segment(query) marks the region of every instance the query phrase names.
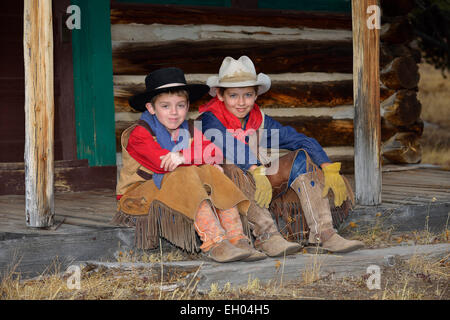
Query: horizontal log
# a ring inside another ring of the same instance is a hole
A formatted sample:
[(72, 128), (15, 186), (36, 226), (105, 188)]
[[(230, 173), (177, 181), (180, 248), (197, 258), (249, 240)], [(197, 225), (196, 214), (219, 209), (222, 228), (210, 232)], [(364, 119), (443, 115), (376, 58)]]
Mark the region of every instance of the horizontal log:
[(322, 146), (352, 146), (354, 138), (353, 129), (353, 119), (346, 119), (334, 120), (330, 117), (321, 117), (317, 118), (313, 117), (302, 117), (288, 118), (274, 117), (274, 119), (278, 121), (283, 125), (292, 126), (296, 131), (304, 134), (307, 136), (315, 138)]
[(351, 20), (351, 15), (347, 14), (323, 12), (307, 12), (290, 10), (244, 9), (228, 8), (224, 7), (186, 6), (157, 5), (120, 3), (113, 1), (111, 5), (111, 24), (127, 24), (131, 23), (142, 24), (152, 24), (156, 23), (165, 24), (203, 24), (257, 26), (302, 28), (303, 27), (327, 29), (342, 29), (351, 30), (352, 25)]
[(417, 97), (416, 91), (412, 90), (408, 90), (400, 90), (390, 97), (381, 103), (381, 114), (383, 118), (391, 123), (396, 126), (408, 126), (412, 124), (417, 121), (420, 115), (421, 111), (421, 104)]
[(117, 42), (155, 42), (159, 44), (163, 42), (181, 40), (188, 40), (192, 41), (207, 40), (254, 40), (274, 41), (285, 40), (306, 40), (323, 41), (352, 40), (352, 30), (313, 29), (309, 28), (274, 28), (262, 26), (245, 26), (239, 25), (225, 26), (206, 24), (179, 25), (169, 24), (153, 24), (149, 25), (137, 24), (118, 24), (111, 26), (111, 39), (113, 44)]
[(380, 35), (380, 39), (382, 42), (396, 44), (407, 43), (413, 40), (415, 36), (412, 26), (408, 20), (407, 16), (400, 16), (392, 19), (391, 18), (389, 23), (385, 23), (381, 25)]
[[(234, 40), (204, 40), (196, 41), (180, 40), (157, 42), (149, 42), (121, 41), (113, 42), (113, 69), (114, 75), (145, 75), (159, 68), (170, 66), (180, 67), (186, 73), (217, 73), (225, 56), (237, 57), (243, 55), (249, 56), (254, 62), (257, 72), (271, 73), (275, 74), (286, 73), (324, 72), (329, 73), (353, 73), (352, 62), (352, 40), (334, 40), (326, 41), (304, 40), (283, 40), (273, 41), (236, 39)], [(383, 67), (391, 61), (393, 57), (388, 50), (380, 50), (380, 66)]]
[(403, 56), (401, 57), (397, 57), (386, 66), (383, 69), (380, 74), (380, 79), (383, 84), (388, 88), (396, 90), (401, 89), (411, 89), (417, 87), (420, 77), (417, 64), (412, 57), (407, 57)]
[(405, 164), (412, 164), (420, 162), (421, 158), (422, 150), (420, 143), (420, 136), (413, 133), (407, 132), (399, 132), (387, 141), (382, 144), (382, 155), (385, 161), (390, 163)]
[[(323, 116), (321, 117), (272, 117), (283, 125), (288, 125), (293, 127), (296, 131), (316, 139), (323, 147), (334, 146), (354, 146), (354, 128), (353, 119), (334, 119), (330, 117)], [(382, 141), (386, 141), (396, 132), (395, 129), (390, 126), (386, 127), (385, 122), (382, 118), (381, 131), (381, 137)]]
[[(65, 167), (57, 166), (54, 171), (54, 192), (72, 192), (85, 191), (99, 189), (115, 189), (117, 181), (117, 170), (115, 166), (91, 167), (78, 165), (78, 166)], [(0, 195), (15, 194), (25, 194), (25, 187), (24, 183), (25, 179), (25, 170), (20, 168), (3, 170), (0, 167), (0, 181), (3, 181), (0, 185)]]
[(251, 57), (258, 72), (270, 73), (301, 72), (329, 72), (352, 73), (352, 41), (278, 41), (274, 42), (239, 40), (229, 41), (208, 40), (204, 41), (173, 41), (159, 45), (151, 43), (138, 43), (132, 42), (113, 44), (113, 71), (115, 75), (143, 75), (160, 68), (168, 66), (180, 67), (186, 73), (217, 73), (224, 57), (229, 56), (237, 57), (243, 55)]
[[(80, 160), (65, 160), (55, 161), (54, 163), (54, 167), (57, 168), (70, 168), (83, 167), (87, 167), (88, 165), (88, 161), (87, 159), (84, 159)], [(24, 162), (9, 162), (7, 163), (0, 163), (0, 171), (13, 170), (24, 170), (25, 166)]]
[[(274, 80), (270, 89), (268, 92), (258, 97), (257, 102), (262, 108), (293, 108), (316, 107), (333, 107), (343, 105), (349, 105), (353, 104), (353, 80), (313, 82), (287, 81), (286, 80), (278, 81)], [(135, 94), (145, 90), (144, 79), (142, 76), (142, 80), (141, 84), (131, 83), (119, 83), (115, 81), (114, 90), (114, 100), (116, 112), (135, 112), (128, 104), (128, 99)], [(206, 94), (203, 98), (191, 105), (191, 111), (197, 111), (199, 106), (207, 102), (212, 97)], [(384, 88), (380, 88), (380, 94), (381, 100), (385, 100), (392, 95), (395, 91)], [(205, 83), (206, 77), (205, 80), (197, 83)]]

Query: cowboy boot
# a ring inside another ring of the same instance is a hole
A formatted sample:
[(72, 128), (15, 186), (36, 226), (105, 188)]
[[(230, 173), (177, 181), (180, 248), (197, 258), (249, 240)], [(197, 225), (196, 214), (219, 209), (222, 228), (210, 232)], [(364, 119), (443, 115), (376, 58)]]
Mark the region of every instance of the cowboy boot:
[(261, 260), (266, 258), (265, 254), (257, 250), (251, 246), (250, 241), (244, 234), (243, 228), (239, 213), (236, 207), (224, 210), (217, 209), (217, 212), (220, 223), (226, 233), (226, 237), (230, 242), (233, 245), (241, 249), (249, 252), (250, 256), (242, 260), (247, 262)]
[(292, 183), (291, 186), (294, 190), (299, 198), (309, 229), (309, 244), (319, 246), (327, 251), (340, 253), (352, 251), (364, 247), (362, 242), (355, 240), (347, 240), (338, 235), (334, 229), (328, 197), (322, 198), (322, 187), (317, 179), (314, 179), (312, 171), (298, 176)]
[(285, 240), (279, 232), (268, 209), (257, 206), (253, 200), (248, 211), (247, 216), (249, 223), (253, 225), (253, 234), (256, 238), (254, 244), (255, 248), (263, 252), (270, 257), (274, 257), (292, 254), (300, 251), (301, 245), (297, 243)]
[(208, 257), (217, 262), (230, 262), (244, 259), (250, 256), (251, 254), (248, 250), (244, 250), (232, 245), (226, 237), (226, 233), (212, 209), (207, 201), (203, 201), (200, 205), (194, 221), (194, 226), (203, 243), (200, 248)]

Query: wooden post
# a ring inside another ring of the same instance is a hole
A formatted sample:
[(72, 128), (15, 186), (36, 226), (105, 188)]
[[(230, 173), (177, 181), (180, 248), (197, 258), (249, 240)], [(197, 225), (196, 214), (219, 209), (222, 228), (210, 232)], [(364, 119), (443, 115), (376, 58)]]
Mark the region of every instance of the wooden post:
[(48, 227), (52, 225), (54, 220), (54, 197), (53, 193), (54, 183), (53, 173), (54, 159), (53, 151), (54, 137), (54, 99), (53, 76), (53, 42), (52, 19), (52, 0), (24, 0), (24, 56), (25, 78), (25, 149), (24, 158), (25, 164), (26, 224), (30, 227)]
[[(377, 27), (369, 28), (368, 21), (376, 12), (367, 13), (369, 6), (377, 5), (377, 0), (352, 0), (353, 58), (353, 89), (355, 112), (354, 122), (355, 150), (355, 195), (357, 203), (363, 205), (377, 205), (381, 203), (381, 159), (380, 155), (381, 133), (379, 71), (379, 31)], [(380, 10), (378, 6), (378, 15)]]

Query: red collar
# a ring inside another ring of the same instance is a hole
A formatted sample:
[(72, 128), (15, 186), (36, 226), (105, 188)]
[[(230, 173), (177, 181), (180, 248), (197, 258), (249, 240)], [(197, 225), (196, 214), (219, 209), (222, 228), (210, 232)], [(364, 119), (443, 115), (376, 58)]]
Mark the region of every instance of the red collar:
[[(237, 117), (227, 110), (223, 102), (216, 97), (205, 104), (199, 107), (199, 112), (201, 113), (210, 111), (209, 112), (213, 113), (220, 122), (228, 129), (238, 130), (241, 129), (242, 131), (242, 126), (240, 121)], [(251, 130), (258, 130), (262, 123), (262, 115), (259, 107), (255, 102), (254, 106), (250, 112), (248, 120), (245, 127), (246, 128), (244, 132)]]

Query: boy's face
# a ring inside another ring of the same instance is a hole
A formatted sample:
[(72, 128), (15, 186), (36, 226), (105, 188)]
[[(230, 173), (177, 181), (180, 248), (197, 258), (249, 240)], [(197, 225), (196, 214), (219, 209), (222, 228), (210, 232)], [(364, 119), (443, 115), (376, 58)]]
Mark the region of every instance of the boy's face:
[(151, 114), (156, 115), (157, 119), (167, 128), (169, 132), (175, 131), (183, 122), (186, 118), (188, 112), (189, 106), (188, 100), (185, 96), (174, 94), (164, 93), (159, 95), (156, 99), (153, 104), (149, 103), (146, 104), (146, 108)]
[(257, 97), (255, 87), (240, 87), (236, 88), (227, 88), (223, 91), (223, 95), (221, 94), (219, 89), (217, 89), (217, 96), (220, 101), (223, 101), (227, 110), (237, 117), (238, 119), (243, 120), (246, 116), (252, 109)]

